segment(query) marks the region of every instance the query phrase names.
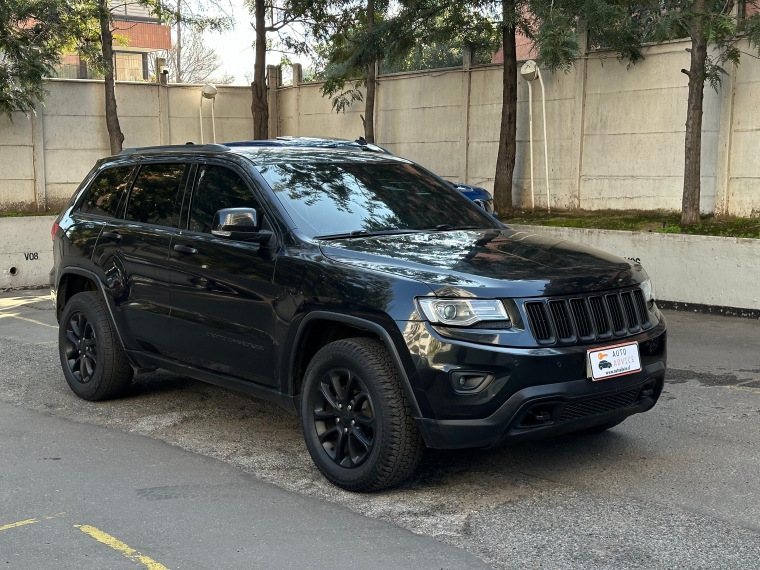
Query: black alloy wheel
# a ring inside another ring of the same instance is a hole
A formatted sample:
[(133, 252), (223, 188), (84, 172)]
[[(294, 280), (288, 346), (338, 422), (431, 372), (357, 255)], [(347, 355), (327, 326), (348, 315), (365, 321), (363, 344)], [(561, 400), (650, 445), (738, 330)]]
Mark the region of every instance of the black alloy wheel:
[(85, 384), (91, 381), (95, 372), (97, 364), (97, 342), (95, 329), (81, 310), (70, 315), (66, 324), (65, 350), (68, 367), (74, 379), (79, 382)]
[(102, 400), (117, 397), (127, 389), (133, 377), (133, 369), (108, 318), (105, 302), (97, 291), (85, 291), (73, 295), (66, 303), (59, 318), (59, 353), (63, 374), (71, 390), (81, 398), (92, 401)]
[(361, 465), (371, 453), (374, 445), (376, 428), (376, 418), (371, 396), (360, 377), (347, 368), (335, 368), (324, 374), (320, 380), (319, 394), (313, 401), (313, 414), (315, 427), (320, 443), (331, 459), (338, 465), (345, 468), (355, 468)]
[(375, 338), (358, 337), (335, 341), (322, 347), (310, 361), (304, 375), (300, 401), (302, 427), (307, 449), (315, 464), (324, 476), (335, 485), (350, 491), (375, 491), (399, 484), (413, 473), (420, 460), (424, 444), (411, 412), (402, 384), (390, 355), (383, 342)]

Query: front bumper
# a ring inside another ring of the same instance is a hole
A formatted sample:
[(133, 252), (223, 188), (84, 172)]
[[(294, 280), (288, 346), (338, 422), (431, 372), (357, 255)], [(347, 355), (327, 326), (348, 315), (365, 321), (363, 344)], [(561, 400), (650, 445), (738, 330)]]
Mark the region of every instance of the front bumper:
[(439, 449), (476, 447), (481, 448), (496, 446), (511, 441), (534, 439), (564, 434), (623, 419), (631, 415), (649, 410), (655, 405), (662, 391), (665, 369), (663, 362), (648, 367), (628, 378), (622, 377), (593, 383), (588, 379), (525, 388), (511, 396), (497, 411), (487, 418), (472, 420), (448, 420), (418, 419), (417, 424), (427, 445)]
[[(563, 434), (626, 418), (633, 414), (646, 411), (655, 405), (661, 393), (666, 370), (666, 325), (663, 319), (655, 327), (625, 340), (638, 342), (642, 368), (639, 372), (594, 382), (586, 376), (586, 350), (603, 347), (605, 343), (534, 349), (515, 349), (461, 342), (441, 337), (431, 327), (422, 325), (408, 326), (405, 336), (416, 370), (415, 393), (423, 415), (415, 420), (428, 447), (441, 449), (496, 446), (511, 440), (525, 440)], [(468, 393), (458, 390), (455, 380), (463, 372), (488, 374), (484, 389)], [(420, 334), (422, 326), (429, 335)]]

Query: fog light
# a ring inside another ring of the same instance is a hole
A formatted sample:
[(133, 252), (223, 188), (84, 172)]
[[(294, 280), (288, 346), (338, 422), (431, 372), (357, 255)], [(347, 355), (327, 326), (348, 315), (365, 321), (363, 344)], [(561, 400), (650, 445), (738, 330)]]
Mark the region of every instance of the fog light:
[(487, 372), (473, 371), (461, 371), (457, 370), (450, 373), (450, 377), (452, 385), (456, 393), (462, 394), (467, 393), (477, 393), (482, 391), (494, 380), (494, 375)]

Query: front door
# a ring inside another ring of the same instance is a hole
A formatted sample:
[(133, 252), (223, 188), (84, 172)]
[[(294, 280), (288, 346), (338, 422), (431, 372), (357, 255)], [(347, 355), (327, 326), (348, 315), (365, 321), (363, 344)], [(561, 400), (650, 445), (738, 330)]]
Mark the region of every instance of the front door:
[(200, 368), (267, 385), (275, 385), (273, 347), (274, 307), (281, 288), (272, 284), (276, 261), (260, 254), (258, 244), (233, 241), (210, 234), (214, 213), (223, 208), (242, 207), (254, 208), (263, 216), (263, 211), (253, 192), (239, 174), (227, 167), (218, 165), (202, 165), (198, 168), (192, 196), (186, 195), (183, 210), (187, 223), (173, 239), (169, 253), (174, 274), (171, 295), (172, 357)]
[(163, 163), (141, 165), (128, 196), (124, 219), (110, 219), (101, 232), (93, 257), (94, 262), (101, 267), (121, 318), (126, 325), (125, 342), (132, 348), (162, 355), (167, 354), (169, 347), (170, 286), (169, 249), (171, 238), (177, 232), (178, 216), (176, 201), (185, 184), (189, 165), (178, 163)]

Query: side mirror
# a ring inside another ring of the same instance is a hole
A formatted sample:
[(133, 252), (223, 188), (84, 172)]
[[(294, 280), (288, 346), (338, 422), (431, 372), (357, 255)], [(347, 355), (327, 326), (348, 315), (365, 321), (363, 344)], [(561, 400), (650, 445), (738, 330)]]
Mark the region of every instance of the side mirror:
[(248, 241), (262, 244), (263, 245), (269, 243), (273, 236), (272, 231), (260, 231), (260, 222), (258, 212), (252, 208), (226, 208), (216, 212), (213, 220), (211, 233), (215, 236), (238, 241)]

